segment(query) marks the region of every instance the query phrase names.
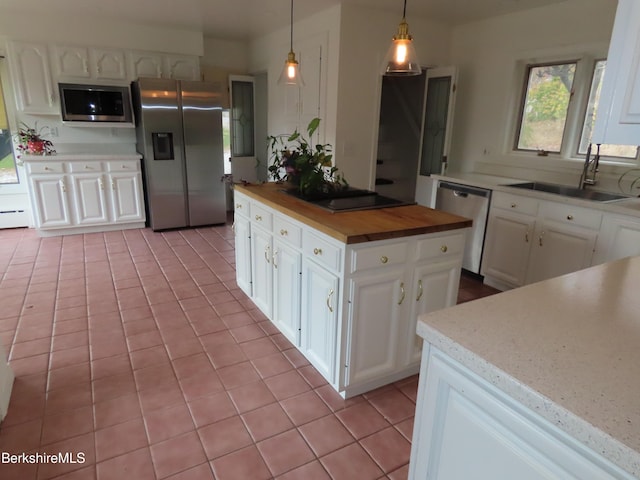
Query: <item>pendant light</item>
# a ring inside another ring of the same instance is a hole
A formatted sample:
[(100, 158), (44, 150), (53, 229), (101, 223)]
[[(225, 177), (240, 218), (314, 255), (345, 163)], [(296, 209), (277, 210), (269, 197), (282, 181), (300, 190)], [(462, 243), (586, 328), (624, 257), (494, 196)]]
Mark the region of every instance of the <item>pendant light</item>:
[(290, 50), (282, 72), (278, 81), (278, 85), (285, 85), (302, 87), (304, 84), (300, 71), (298, 62), (295, 57), (295, 54), (293, 50), (293, 0), (291, 0), (290, 44)]
[(398, 33), (393, 36), (393, 41), (385, 58), (383, 66), (383, 74), (393, 76), (407, 76), (420, 75), (422, 72), (413, 44), (412, 36), (409, 34), (408, 25), (406, 21), (406, 0), (404, 0), (403, 16), (398, 28)]

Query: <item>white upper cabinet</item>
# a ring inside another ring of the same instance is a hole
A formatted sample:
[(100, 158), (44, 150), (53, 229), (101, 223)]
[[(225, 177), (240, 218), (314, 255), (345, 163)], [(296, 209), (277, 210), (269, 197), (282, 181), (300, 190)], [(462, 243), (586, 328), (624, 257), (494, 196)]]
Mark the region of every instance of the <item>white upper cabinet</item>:
[(11, 71), (14, 83), (17, 107), (22, 112), (33, 114), (55, 114), (59, 113), (58, 103), (50, 73), (49, 58), (46, 45), (42, 44), (26, 42), (9, 42), (8, 47)]
[(607, 61), (606, 70), (593, 135), (593, 143), (622, 144), (636, 145), (640, 144), (640, 27), (640, 3), (636, 0), (619, 0)]
[(128, 53), (128, 59), (129, 69), (133, 80), (140, 78), (161, 78), (163, 69), (163, 60), (161, 54), (150, 52), (137, 52), (133, 51)]
[(51, 49), (51, 60), (54, 77), (59, 80), (81, 80), (85, 79), (104, 80), (127, 80), (127, 74), (124, 51), (117, 49), (83, 47), (54, 45)]
[(193, 57), (181, 55), (164, 55), (164, 70), (163, 77), (179, 80), (200, 80), (199, 58)]
[(125, 60), (125, 55), (124, 51), (118, 49), (98, 48), (93, 48), (90, 53), (91, 65), (93, 70), (93, 74), (96, 79), (113, 80), (127, 80), (127, 72)]
[(200, 80), (200, 75), (199, 58), (194, 56), (161, 54), (153, 52), (129, 52), (128, 57), (128, 63), (132, 81), (140, 77), (149, 78), (167, 78), (179, 80)]

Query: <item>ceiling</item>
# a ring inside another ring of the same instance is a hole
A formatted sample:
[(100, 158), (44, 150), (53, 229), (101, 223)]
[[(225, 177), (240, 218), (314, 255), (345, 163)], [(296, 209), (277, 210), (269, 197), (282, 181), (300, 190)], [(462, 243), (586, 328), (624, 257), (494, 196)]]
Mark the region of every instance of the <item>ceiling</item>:
[[(1, 0), (0, 13), (43, 11), (52, 14), (70, 15), (76, 18), (83, 16), (117, 18), (124, 22), (202, 31), (207, 36), (221, 39), (240, 40), (253, 38), (289, 25), (291, 0), (56, 0), (54, 5), (48, 0)], [(419, 16), (454, 25), (565, 1), (561, 0), (407, 0), (407, 18), (410, 24), (412, 16)], [(294, 0), (294, 21), (304, 18), (341, 2), (389, 11), (401, 17), (403, 0)]]

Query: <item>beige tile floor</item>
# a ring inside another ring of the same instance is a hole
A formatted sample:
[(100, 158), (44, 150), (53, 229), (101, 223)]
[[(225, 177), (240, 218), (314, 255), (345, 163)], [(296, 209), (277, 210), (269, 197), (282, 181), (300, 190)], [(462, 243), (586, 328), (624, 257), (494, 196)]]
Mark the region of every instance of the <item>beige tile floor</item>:
[[(0, 230), (0, 336), (16, 376), (9, 412), (0, 429), (0, 453), (84, 453), (84, 463), (0, 464), (1, 480), (62, 479), (90, 480), (203, 479), (404, 479), (407, 475), (417, 384), (415, 376), (346, 401), (341, 399), (305, 359), (252, 304), (235, 284), (233, 234), (229, 225), (159, 233), (146, 229), (39, 239), (32, 229)], [(459, 302), (495, 292), (470, 278), (462, 277)]]

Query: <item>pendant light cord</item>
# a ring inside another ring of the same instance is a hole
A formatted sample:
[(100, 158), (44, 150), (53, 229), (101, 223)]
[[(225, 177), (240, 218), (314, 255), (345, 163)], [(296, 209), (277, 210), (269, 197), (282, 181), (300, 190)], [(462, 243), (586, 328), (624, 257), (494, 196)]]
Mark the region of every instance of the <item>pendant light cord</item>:
[(403, 19), (407, 18), (406, 17), (406, 10), (407, 0), (404, 0), (403, 15)]
[[(291, 25), (290, 34), (290, 51), (293, 52), (293, 0), (291, 0), (290, 25)], [(405, 6), (406, 4), (406, 0), (405, 1)]]

